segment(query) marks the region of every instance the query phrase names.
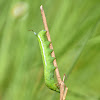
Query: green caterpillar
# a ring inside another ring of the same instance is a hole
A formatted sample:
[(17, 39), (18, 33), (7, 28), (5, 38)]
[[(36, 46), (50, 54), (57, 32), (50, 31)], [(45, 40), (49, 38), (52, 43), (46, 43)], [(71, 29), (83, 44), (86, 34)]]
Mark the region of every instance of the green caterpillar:
[(37, 37), (39, 42), (40, 47), (42, 56), (44, 67), (44, 72), (45, 82), (46, 86), (52, 90), (59, 92), (60, 92), (59, 87), (58, 89), (57, 85), (54, 80), (54, 72), (56, 68), (55, 66), (54, 68), (53, 62), (55, 58), (53, 57), (51, 57), (51, 52), (52, 54), (53, 49), (50, 49), (49, 46), (51, 42), (48, 41), (46, 36), (46, 32), (47, 31), (44, 30), (40, 31), (37, 35), (34, 31), (34, 33)]

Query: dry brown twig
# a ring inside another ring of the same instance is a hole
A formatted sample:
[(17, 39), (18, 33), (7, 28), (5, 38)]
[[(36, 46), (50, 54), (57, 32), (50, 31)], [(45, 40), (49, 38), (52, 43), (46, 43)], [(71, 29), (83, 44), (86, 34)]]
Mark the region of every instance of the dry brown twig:
[[(58, 83), (60, 87), (60, 100), (65, 100), (68, 88), (66, 87), (64, 83), (65, 76), (64, 75), (63, 82), (61, 79), (58, 68), (56, 60), (56, 58), (53, 62), (53, 63), (56, 68), (55, 70)], [(50, 41), (51, 42), (51, 39), (50, 36), (48, 27), (45, 15), (42, 4), (40, 7), (40, 8), (43, 21), (44, 26), (46, 31), (47, 31), (46, 34), (48, 41)], [(55, 56), (54, 50), (51, 54), (52, 57), (56, 57)], [(49, 47), (51, 48), (49, 49), (53, 49), (52, 42), (50, 45)], [(65, 87), (65, 91), (64, 92), (64, 87)]]

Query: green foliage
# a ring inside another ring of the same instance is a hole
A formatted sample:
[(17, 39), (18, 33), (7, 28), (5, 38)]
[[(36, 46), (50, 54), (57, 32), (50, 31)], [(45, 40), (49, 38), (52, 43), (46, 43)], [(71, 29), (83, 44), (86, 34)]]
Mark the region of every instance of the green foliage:
[(65, 72), (68, 77), (66, 83), (69, 89), (66, 100), (100, 100), (100, 0), (44, 0), (29, 0), (25, 1), (15, 0), (0, 0), (0, 13), (1, 11), (0, 18), (0, 100), (55, 100), (59, 100), (59, 94), (50, 90), (45, 86), (43, 72), (43, 65), (39, 47), (38, 42), (36, 38), (33, 33), (32, 33), (27, 30), (33, 29), (37, 33), (43, 29), (43, 25), (40, 10), (39, 8), (41, 4), (43, 5), (47, 19), (47, 21), (55, 53), (57, 60), (58, 65), (60, 72), (62, 78)]

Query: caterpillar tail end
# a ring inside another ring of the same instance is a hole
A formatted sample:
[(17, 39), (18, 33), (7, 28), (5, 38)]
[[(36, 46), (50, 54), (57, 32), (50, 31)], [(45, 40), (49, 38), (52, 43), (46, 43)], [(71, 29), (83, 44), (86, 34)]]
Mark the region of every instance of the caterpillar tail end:
[(34, 33), (37, 37), (37, 33), (35, 32)]

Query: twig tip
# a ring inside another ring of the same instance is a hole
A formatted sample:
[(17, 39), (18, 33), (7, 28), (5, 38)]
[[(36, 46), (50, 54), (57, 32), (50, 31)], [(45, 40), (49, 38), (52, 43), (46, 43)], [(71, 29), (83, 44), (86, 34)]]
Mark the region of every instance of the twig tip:
[(43, 8), (42, 4), (40, 7), (40, 10), (44, 9)]

